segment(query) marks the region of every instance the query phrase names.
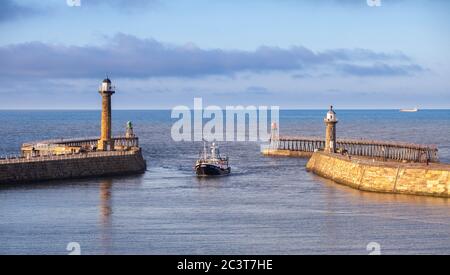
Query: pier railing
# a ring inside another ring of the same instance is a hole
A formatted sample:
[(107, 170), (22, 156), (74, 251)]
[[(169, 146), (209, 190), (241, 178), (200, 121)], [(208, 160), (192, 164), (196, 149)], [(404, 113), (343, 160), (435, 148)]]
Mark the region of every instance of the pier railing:
[[(400, 161), (423, 162), (438, 162), (438, 150), (436, 146), (432, 145), (422, 145), (410, 143), (398, 142), (391, 142), (371, 140), (343, 139), (337, 139), (337, 148), (351, 155), (394, 160)], [(309, 152), (313, 152), (317, 150), (322, 150), (325, 146), (325, 139), (317, 137), (285, 136), (281, 136), (271, 140), (269, 148), (273, 150), (283, 150)]]
[[(23, 146), (27, 146), (48, 145), (61, 145), (77, 147), (93, 147), (97, 146), (99, 138), (97, 137), (91, 137), (87, 138), (65, 139), (57, 139), (24, 143)], [(112, 140), (115, 146), (139, 147), (139, 141), (138, 137), (113, 137)]]
[(61, 160), (76, 159), (91, 158), (95, 158), (109, 156), (117, 156), (132, 155), (137, 153), (133, 150), (119, 151), (102, 151), (83, 153), (79, 153), (60, 155), (37, 156), (33, 157), (11, 156), (4, 157), (0, 157), (0, 165), (3, 164), (23, 163), (36, 162), (50, 161)]

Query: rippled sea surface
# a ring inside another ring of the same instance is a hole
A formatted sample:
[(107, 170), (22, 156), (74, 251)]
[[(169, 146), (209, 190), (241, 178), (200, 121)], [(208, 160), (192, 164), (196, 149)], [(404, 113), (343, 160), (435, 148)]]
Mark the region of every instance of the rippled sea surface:
[[(229, 156), (233, 172), (231, 176), (212, 179), (198, 179), (191, 169), (202, 146), (199, 142), (173, 142), (170, 133), (172, 122), (169, 111), (113, 111), (114, 134), (122, 134), (127, 119), (134, 122), (149, 169), (144, 175), (136, 176), (47, 182), (37, 184), (0, 186), (0, 254), (67, 254), (66, 245), (71, 242), (79, 242), (82, 254), (353, 254), (367, 254), (367, 245), (371, 242), (379, 242), (382, 254), (450, 254), (450, 203), (448, 199), (362, 192), (325, 180), (305, 171), (306, 160), (294, 158), (270, 158), (261, 156), (259, 144), (247, 142), (220, 142), (221, 150)], [(343, 137), (395, 140), (439, 145), (441, 161), (450, 162), (450, 110), (421, 111), (414, 113), (401, 113), (397, 111), (341, 111), (339, 112), (338, 136)], [(17, 153), (22, 142), (49, 138), (98, 136), (100, 111), (0, 111), (1, 132), (0, 155)], [(281, 134), (322, 136), (324, 134), (323, 111), (282, 111), (280, 115)]]

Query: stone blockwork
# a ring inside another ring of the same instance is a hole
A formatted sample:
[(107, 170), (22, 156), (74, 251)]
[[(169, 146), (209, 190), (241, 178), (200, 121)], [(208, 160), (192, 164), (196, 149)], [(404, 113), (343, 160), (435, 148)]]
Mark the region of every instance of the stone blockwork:
[(262, 149), (262, 154), (266, 156), (272, 156), (277, 157), (275, 156), (286, 157), (292, 157), (309, 158), (311, 157), (313, 153), (312, 152), (296, 151), (288, 150), (268, 149), (264, 149), (263, 151)]
[(350, 158), (336, 154), (328, 154), (321, 152), (316, 152), (312, 156), (307, 164), (307, 170), (326, 178), (331, 179), (336, 182), (345, 185), (361, 190), (377, 192), (409, 194), (443, 197), (450, 197), (450, 165), (440, 164), (431, 164), (428, 166), (424, 164), (412, 164), (375, 161), (359, 158)]
[(2, 164), (0, 166), (0, 184), (11, 183), (22, 183), (40, 181), (91, 177), (133, 174), (144, 173), (146, 170), (146, 163), (140, 151), (130, 152), (126, 154), (120, 155), (91, 156), (87, 155), (81, 158), (72, 158), (52, 160), (36, 161)]

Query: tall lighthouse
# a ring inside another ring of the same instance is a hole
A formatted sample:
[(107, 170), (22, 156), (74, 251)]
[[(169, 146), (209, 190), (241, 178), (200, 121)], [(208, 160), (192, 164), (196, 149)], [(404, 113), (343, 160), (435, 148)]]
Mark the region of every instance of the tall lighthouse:
[(324, 121), (326, 125), (326, 136), (325, 147), (324, 151), (327, 153), (335, 153), (336, 151), (336, 125), (338, 122), (337, 117), (336, 119), (336, 114), (333, 109), (333, 106), (330, 106), (330, 108), (324, 120)]
[(98, 142), (98, 150), (105, 151), (109, 151), (114, 150), (114, 143), (111, 139), (112, 135), (111, 134), (111, 97), (115, 92), (110, 79), (106, 77), (103, 81), (99, 89), (99, 92), (102, 97), (102, 103), (101, 126), (101, 136)]

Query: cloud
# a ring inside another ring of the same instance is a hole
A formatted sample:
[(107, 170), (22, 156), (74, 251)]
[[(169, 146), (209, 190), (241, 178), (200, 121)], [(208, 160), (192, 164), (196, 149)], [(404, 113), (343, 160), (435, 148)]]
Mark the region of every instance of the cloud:
[(267, 88), (259, 86), (248, 86), (245, 92), (246, 94), (261, 95), (270, 95), (271, 93)]
[[(320, 1), (314, 1), (319, 3), (316, 4), (326, 4), (336, 6), (341, 6), (345, 8), (354, 7), (361, 8), (365, 8), (370, 7), (367, 0), (324, 0)], [(402, 4), (406, 2), (411, 2), (411, 0), (406, 1), (404, 0), (380, 0), (381, 4), (381, 6), (389, 5)]]
[(359, 76), (406, 76), (425, 71), (426, 70), (417, 65), (390, 65), (381, 63), (377, 63), (377, 64), (366, 66), (346, 64), (339, 67), (341, 72), (352, 75)]
[(360, 60), (361, 61), (387, 61), (391, 60), (406, 61), (411, 61), (411, 58), (407, 56), (401, 52), (397, 51), (392, 53), (376, 52), (366, 49), (356, 48), (358, 49), (341, 49), (329, 50), (322, 53), (322, 55), (326, 56), (330, 58), (338, 59), (344, 61)]
[(293, 74), (291, 77), (295, 79), (302, 79), (314, 77), (310, 74), (306, 73), (295, 73), (297, 74)]
[(19, 5), (13, 0), (2, 0), (0, 4), (0, 22), (4, 22), (9, 21), (28, 16), (34, 15), (36, 12), (34, 9), (20, 5)]
[(140, 11), (148, 8), (152, 8), (161, 4), (159, 0), (90, 0), (85, 3), (83, 1), (83, 5), (90, 6), (106, 6), (124, 11), (128, 12), (133, 11)]
[(388, 53), (376, 52), (365, 49), (339, 49), (317, 52), (301, 46), (295, 46), (287, 49), (263, 46), (253, 51), (213, 49), (202, 49), (192, 44), (180, 45), (165, 44), (153, 39), (140, 39), (130, 35), (118, 34), (108, 39), (103, 46), (68, 46), (47, 44), (40, 42), (34, 42), (10, 45), (0, 47), (0, 75), (7, 77), (81, 78), (97, 78), (106, 74), (116, 77), (141, 78), (158, 77), (198, 77), (212, 75), (225, 75), (230, 76), (243, 72), (261, 73), (270, 72), (291, 72), (306, 75), (310, 72), (331, 73), (358, 76), (394, 76), (414, 74), (423, 71), (422, 67), (411, 62), (410, 58), (400, 52)]
[[(0, 0), (0, 23), (14, 20), (27, 18), (32, 16), (41, 15), (48, 15), (52, 12), (54, 12), (55, 6), (50, 5), (47, 3), (33, 3), (33, 5), (18, 4), (16, 0)], [(162, 5), (162, 3), (158, 0), (81, 0), (81, 7), (94, 7), (99, 8), (108, 7), (119, 11), (127, 13), (145, 11), (149, 9), (153, 9)], [(67, 0), (59, 0), (63, 3)], [(63, 4), (63, 8), (68, 8)], [(45, 8), (42, 7), (43, 4)]]

